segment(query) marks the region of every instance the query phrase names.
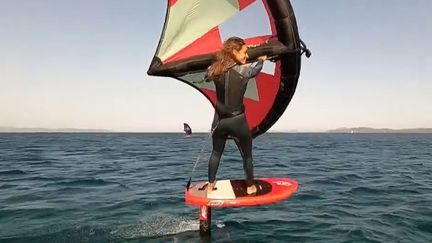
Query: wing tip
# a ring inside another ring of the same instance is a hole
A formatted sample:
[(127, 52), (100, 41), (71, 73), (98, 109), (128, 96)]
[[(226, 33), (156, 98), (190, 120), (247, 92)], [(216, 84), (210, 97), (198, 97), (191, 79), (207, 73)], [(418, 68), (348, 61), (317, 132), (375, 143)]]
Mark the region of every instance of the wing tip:
[(161, 67), (162, 63), (161, 59), (155, 56), (152, 60), (149, 68), (147, 72), (147, 74), (153, 76), (157, 76), (160, 70), (160, 65)]

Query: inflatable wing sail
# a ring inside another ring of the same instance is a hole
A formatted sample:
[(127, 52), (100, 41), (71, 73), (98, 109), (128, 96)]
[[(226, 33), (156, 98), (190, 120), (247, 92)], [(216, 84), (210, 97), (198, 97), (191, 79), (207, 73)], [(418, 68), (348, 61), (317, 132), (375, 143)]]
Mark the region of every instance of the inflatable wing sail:
[(192, 134), (192, 130), (188, 124), (186, 123), (184, 123), (184, 129), (185, 135), (191, 135)]
[[(156, 52), (148, 71), (149, 75), (172, 77), (187, 83), (199, 91), (215, 106), (216, 96), (214, 84), (210, 82), (203, 82), (205, 73), (207, 69), (215, 59), (215, 54), (222, 46), (222, 41), (220, 29), (222, 24), (251, 5), (255, 0), (168, 0), (168, 7), (163, 32)], [(248, 50), (251, 62), (260, 55), (268, 55), (275, 63), (273, 73), (262, 72), (249, 82), (244, 99), (245, 111), (249, 126), (254, 138), (268, 130), (282, 115), (289, 103), (295, 91), (299, 76), (301, 63), (301, 56), (304, 52), (309, 57), (310, 53), (299, 37), (295, 16), (289, 0), (256, 0), (258, 2), (262, 2), (261, 6), (268, 16), (271, 31), (270, 35), (255, 36), (245, 39), (246, 43), (254, 46)], [(242, 37), (240, 32), (236, 36)]]

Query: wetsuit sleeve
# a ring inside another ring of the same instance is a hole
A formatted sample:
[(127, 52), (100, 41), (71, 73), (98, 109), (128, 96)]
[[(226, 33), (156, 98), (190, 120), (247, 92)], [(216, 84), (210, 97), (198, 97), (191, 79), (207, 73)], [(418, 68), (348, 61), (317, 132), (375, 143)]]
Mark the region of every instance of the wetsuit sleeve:
[(252, 78), (258, 75), (262, 69), (263, 67), (263, 60), (258, 60), (257, 62), (251, 63), (245, 75), (246, 78)]

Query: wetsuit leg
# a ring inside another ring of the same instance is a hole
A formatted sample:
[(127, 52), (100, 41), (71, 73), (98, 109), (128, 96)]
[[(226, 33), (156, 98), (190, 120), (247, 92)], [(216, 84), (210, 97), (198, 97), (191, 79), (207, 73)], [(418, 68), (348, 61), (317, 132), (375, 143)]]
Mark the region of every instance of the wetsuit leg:
[(227, 135), (233, 136), (235, 141), (242, 156), (243, 160), (243, 165), (246, 177), (246, 182), (247, 186), (251, 186), (253, 183), (253, 179), (252, 148), (252, 137), (244, 114), (242, 114), (237, 116), (223, 119), (213, 124), (217, 126), (213, 133), (213, 150), (209, 162), (208, 174), (209, 182), (212, 183), (215, 181), (216, 175), (222, 154), (226, 143)]
[(236, 143), (239, 149), (243, 159), (243, 167), (245, 172), (246, 180), (246, 185), (248, 186), (252, 186), (254, 177), (253, 173), (252, 152), (252, 137), (250, 133), (248, 126), (247, 129), (248, 133), (243, 133), (239, 136), (236, 139)]
[(221, 157), (225, 147), (226, 141), (226, 136), (227, 135), (223, 134), (223, 129), (221, 129), (218, 125), (214, 131), (212, 137), (213, 144), (213, 148), (211, 156), (209, 160), (208, 173), (208, 179), (210, 183), (214, 183), (216, 176)]
[(252, 136), (250, 131), (244, 114), (231, 118), (232, 122), (229, 127), (229, 133), (232, 134), (243, 159), (243, 166), (245, 173), (247, 186), (252, 186), (254, 177), (253, 173), (252, 152)]

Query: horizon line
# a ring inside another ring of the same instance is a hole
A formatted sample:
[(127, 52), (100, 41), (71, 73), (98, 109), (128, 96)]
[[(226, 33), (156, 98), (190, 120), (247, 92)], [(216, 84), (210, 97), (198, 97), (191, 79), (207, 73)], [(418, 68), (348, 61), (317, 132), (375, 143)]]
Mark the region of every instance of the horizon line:
[[(35, 127), (31, 128), (17, 127), (12, 127), (0, 126), (0, 133), (166, 133), (181, 134), (184, 132), (181, 130), (168, 130), (162, 131), (158, 130), (154, 131), (144, 130), (120, 130), (112, 129), (74, 128), (41, 128)], [(377, 128), (361, 126), (359, 127), (342, 127), (334, 129), (298, 129), (276, 130), (269, 130), (264, 133), (389, 133), (406, 132), (423, 133), (432, 133), (432, 128), (396, 128), (398, 129), (390, 128)], [(209, 130), (205, 131), (199, 130), (193, 133), (209, 133)]]

